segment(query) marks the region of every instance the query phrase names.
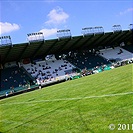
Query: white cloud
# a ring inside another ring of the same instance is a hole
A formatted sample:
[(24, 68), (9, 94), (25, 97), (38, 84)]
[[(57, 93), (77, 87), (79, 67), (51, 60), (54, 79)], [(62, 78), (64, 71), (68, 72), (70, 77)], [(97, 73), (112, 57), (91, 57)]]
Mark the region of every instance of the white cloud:
[(5, 23), (1, 22), (0, 23), (0, 35), (6, 33), (13, 32), (11, 31), (19, 30), (20, 29), (19, 25), (18, 25), (14, 23), (13, 24), (6, 22)]
[(44, 36), (44, 37), (48, 37), (56, 34), (58, 29), (57, 28), (54, 28), (50, 29), (43, 29), (38, 32), (42, 32)]
[(47, 19), (49, 20), (44, 23), (46, 24), (60, 24), (66, 22), (66, 21), (69, 17), (69, 15), (63, 11), (63, 9), (59, 7), (58, 7), (55, 9), (51, 10), (49, 14), (47, 15), (49, 19)]
[(124, 15), (130, 12), (133, 12), (133, 8), (129, 8), (119, 13), (119, 15)]

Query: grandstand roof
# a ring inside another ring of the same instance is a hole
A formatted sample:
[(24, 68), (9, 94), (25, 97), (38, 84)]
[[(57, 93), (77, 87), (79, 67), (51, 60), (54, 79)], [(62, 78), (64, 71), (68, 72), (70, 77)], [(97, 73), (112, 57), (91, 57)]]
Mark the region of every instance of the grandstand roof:
[(65, 38), (61, 40), (55, 39), (42, 41), (34, 42), (29, 44), (29, 43), (14, 44), (11, 46), (2, 46), (0, 47), (0, 51), (1, 63), (5, 64), (3, 63), (14, 61), (18, 61), (25, 58), (31, 58), (44, 57), (49, 54), (57, 54), (66, 52), (78, 49), (84, 49), (88, 48), (89, 49), (96, 48), (99, 46), (105, 46), (118, 45), (123, 42), (128, 42), (129, 40), (132, 41), (132, 37), (133, 33), (131, 30), (124, 30), (126, 31), (116, 32), (110, 32), (102, 34), (96, 34), (85, 36), (86, 37), (80, 36), (75, 36), (71, 38)]

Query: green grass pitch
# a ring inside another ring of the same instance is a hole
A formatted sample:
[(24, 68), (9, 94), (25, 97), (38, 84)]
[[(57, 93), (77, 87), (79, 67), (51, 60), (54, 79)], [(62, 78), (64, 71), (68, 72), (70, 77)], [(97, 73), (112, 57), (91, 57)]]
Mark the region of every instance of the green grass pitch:
[[(132, 71), (133, 65), (127, 65), (97, 74), (88, 76), (58, 84), (33, 91), (12, 97), (4, 99), (0, 101), (0, 132), (3, 133), (129, 133), (133, 131), (132, 127), (133, 119), (133, 93), (132, 82), (133, 84)], [(115, 124), (111, 126), (112, 130), (108, 129), (110, 124)], [(126, 123), (126, 128), (122, 125)], [(129, 94), (126, 92), (130, 92)]]

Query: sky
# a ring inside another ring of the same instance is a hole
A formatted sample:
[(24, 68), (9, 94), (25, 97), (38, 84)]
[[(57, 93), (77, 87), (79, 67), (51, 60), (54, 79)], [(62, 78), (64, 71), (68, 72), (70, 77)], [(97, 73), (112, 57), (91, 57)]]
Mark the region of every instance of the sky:
[(22, 43), (28, 42), (27, 38), (27, 34), (31, 33), (42, 32), (44, 36), (45, 40), (54, 39), (58, 38), (57, 37), (57, 31), (60, 30), (70, 29), (72, 36), (80, 36), (82, 32), (82, 28), (88, 27), (92, 27), (101, 26), (104, 28), (104, 32), (111, 32), (112, 30), (112, 26), (115, 25), (121, 25), (123, 31), (129, 29), (129, 24), (133, 24), (133, 0), (77, 0), (0, 0), (0, 36), (10, 36), (13, 44)]

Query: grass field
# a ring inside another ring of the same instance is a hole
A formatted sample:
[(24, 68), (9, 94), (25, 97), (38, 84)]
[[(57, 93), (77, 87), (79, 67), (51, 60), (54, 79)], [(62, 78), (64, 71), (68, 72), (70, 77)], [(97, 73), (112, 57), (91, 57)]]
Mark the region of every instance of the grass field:
[[(131, 125), (133, 122), (133, 93), (132, 82), (133, 84), (132, 71), (133, 65), (128, 65), (122, 67), (107, 71), (97, 74), (89, 76), (74, 80), (69, 81), (44, 88), (16, 96), (4, 99), (0, 101), (0, 132), (3, 133), (128, 133), (132, 132)], [(119, 124), (129, 124), (124, 131), (123, 126), (119, 129)], [(110, 131), (109, 126), (110, 124), (115, 124), (115, 129)]]

